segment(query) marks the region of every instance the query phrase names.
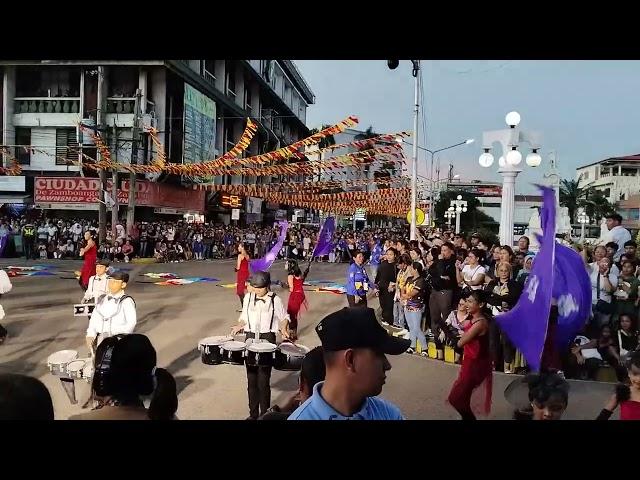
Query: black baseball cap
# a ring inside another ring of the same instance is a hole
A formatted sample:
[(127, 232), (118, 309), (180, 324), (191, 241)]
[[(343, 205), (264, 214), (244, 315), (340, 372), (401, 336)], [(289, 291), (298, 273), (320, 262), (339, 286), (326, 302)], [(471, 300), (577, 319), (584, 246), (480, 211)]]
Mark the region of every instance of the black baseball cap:
[(121, 271), (117, 271), (110, 274), (108, 278), (116, 280), (120, 280), (124, 282), (124, 283), (128, 283), (129, 281), (129, 274), (125, 272)]
[(270, 273), (265, 271), (257, 271), (250, 277), (249, 282), (252, 287), (257, 288), (262, 288), (269, 287), (271, 283)]
[(330, 314), (321, 320), (315, 329), (325, 351), (338, 351), (353, 348), (369, 348), (386, 354), (397, 355), (405, 352), (410, 347), (410, 340), (389, 335), (377, 320), (373, 309), (360, 307), (346, 307), (340, 310)]

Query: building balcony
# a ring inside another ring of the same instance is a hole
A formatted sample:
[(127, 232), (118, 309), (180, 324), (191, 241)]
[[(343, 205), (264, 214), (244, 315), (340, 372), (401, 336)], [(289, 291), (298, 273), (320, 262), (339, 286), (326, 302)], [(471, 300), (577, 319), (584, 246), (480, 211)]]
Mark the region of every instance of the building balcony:
[(19, 127), (36, 127), (59, 126), (73, 126), (76, 124), (80, 114), (80, 97), (14, 97), (14, 112), (13, 125)]

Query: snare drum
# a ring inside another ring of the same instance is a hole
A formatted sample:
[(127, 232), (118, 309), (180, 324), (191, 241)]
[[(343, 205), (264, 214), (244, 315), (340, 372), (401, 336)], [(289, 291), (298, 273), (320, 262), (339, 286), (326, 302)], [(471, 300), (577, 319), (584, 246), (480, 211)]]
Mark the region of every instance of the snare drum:
[(275, 352), (278, 347), (274, 344), (267, 342), (250, 343), (246, 348), (247, 352), (245, 361), (247, 366), (259, 366), (272, 367), (274, 364)]
[(286, 342), (285, 343), (281, 343), (275, 353), (275, 361), (274, 365), (275, 369), (285, 371), (297, 371), (301, 370), (302, 362), (305, 356), (310, 350), (309, 348), (303, 345)]
[(95, 304), (74, 304), (74, 317), (81, 316), (90, 316), (95, 308)]
[(203, 364), (210, 365), (217, 365), (223, 363), (223, 352), (221, 347), (224, 343), (234, 340), (229, 336), (216, 336), (212, 337), (208, 337), (201, 339), (198, 343), (198, 349), (201, 353), (201, 360)]
[(70, 378), (77, 379), (81, 379), (83, 376), (83, 371), (87, 362), (87, 359), (78, 359), (70, 362), (69, 363), (66, 368), (67, 374)]
[(78, 352), (74, 350), (64, 350), (53, 353), (49, 356), (47, 360), (47, 364), (49, 368), (52, 375), (56, 376), (67, 377), (67, 365), (78, 358)]
[(238, 365), (243, 365), (246, 346), (244, 342), (234, 341), (229, 341), (222, 344), (222, 359), (223, 363)]

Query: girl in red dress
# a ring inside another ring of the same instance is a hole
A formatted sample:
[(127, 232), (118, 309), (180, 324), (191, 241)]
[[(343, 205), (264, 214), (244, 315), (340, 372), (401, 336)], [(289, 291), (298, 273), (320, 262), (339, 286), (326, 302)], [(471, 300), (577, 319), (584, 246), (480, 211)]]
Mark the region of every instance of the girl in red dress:
[(292, 341), (297, 340), (297, 327), (302, 306), (307, 307), (306, 297), (303, 288), (303, 284), (309, 271), (308, 266), (303, 273), (295, 260), (288, 260), (288, 275), (287, 279), (290, 292), (287, 309), (288, 314), (290, 319), (289, 324), (289, 334)]
[(79, 281), (80, 285), (85, 292), (87, 289), (90, 277), (96, 274), (97, 249), (91, 232), (87, 231), (84, 235), (85, 243), (85, 247), (81, 248), (79, 254), (84, 260)]
[(235, 271), (237, 274), (236, 289), (240, 302), (240, 308), (237, 312), (242, 312), (243, 299), (246, 292), (246, 283), (249, 277), (249, 263), (250, 257), (243, 243), (239, 243), (237, 247), (238, 253)]
[(619, 405), (620, 407), (620, 420), (640, 420), (640, 351), (636, 350), (628, 354), (625, 364), (627, 371), (630, 385), (622, 384), (617, 385), (616, 391), (612, 396), (605, 407), (601, 412), (598, 418), (600, 420), (607, 420)]
[[(464, 354), (460, 373), (452, 388), (448, 397), (448, 401), (458, 412), (464, 420), (476, 420), (475, 411), (480, 414), (488, 415), (490, 411), (492, 388), (493, 358), (490, 350), (489, 321), (491, 315), (486, 303), (485, 294), (482, 290), (473, 290), (467, 298), (467, 307), (469, 315), (466, 320), (462, 323), (463, 333), (457, 344), (459, 348), (464, 348)], [(472, 405), (472, 395), (480, 394), (478, 405)]]

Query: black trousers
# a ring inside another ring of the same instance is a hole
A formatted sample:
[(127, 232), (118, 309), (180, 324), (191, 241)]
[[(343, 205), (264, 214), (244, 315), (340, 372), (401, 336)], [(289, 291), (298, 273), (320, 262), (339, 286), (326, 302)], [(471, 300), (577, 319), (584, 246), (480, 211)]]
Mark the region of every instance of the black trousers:
[[(271, 393), (270, 382), (272, 367), (252, 366), (246, 365), (248, 388), (248, 394), (250, 418), (256, 419), (261, 415), (265, 414), (270, 407)], [(262, 333), (259, 338), (274, 344), (276, 343), (276, 333)], [(245, 339), (254, 338), (255, 334), (248, 332)]]
[(33, 242), (25, 241), (24, 244), (24, 251), (26, 260), (32, 259), (36, 258), (34, 256), (34, 244)]
[(383, 321), (393, 326), (394, 315), (393, 317), (394, 302), (394, 292), (390, 292), (381, 290), (379, 293), (380, 306), (382, 310), (382, 317)]
[(433, 290), (430, 295), (429, 302), (430, 320), (432, 333), (437, 338), (439, 334), (441, 327), (452, 309), (451, 306), (453, 291), (451, 290)]
[(356, 296), (347, 294), (348, 306), (351, 307), (367, 307), (367, 299), (366, 295), (364, 296), (359, 297), (360, 299), (357, 304), (355, 301), (355, 297)]

